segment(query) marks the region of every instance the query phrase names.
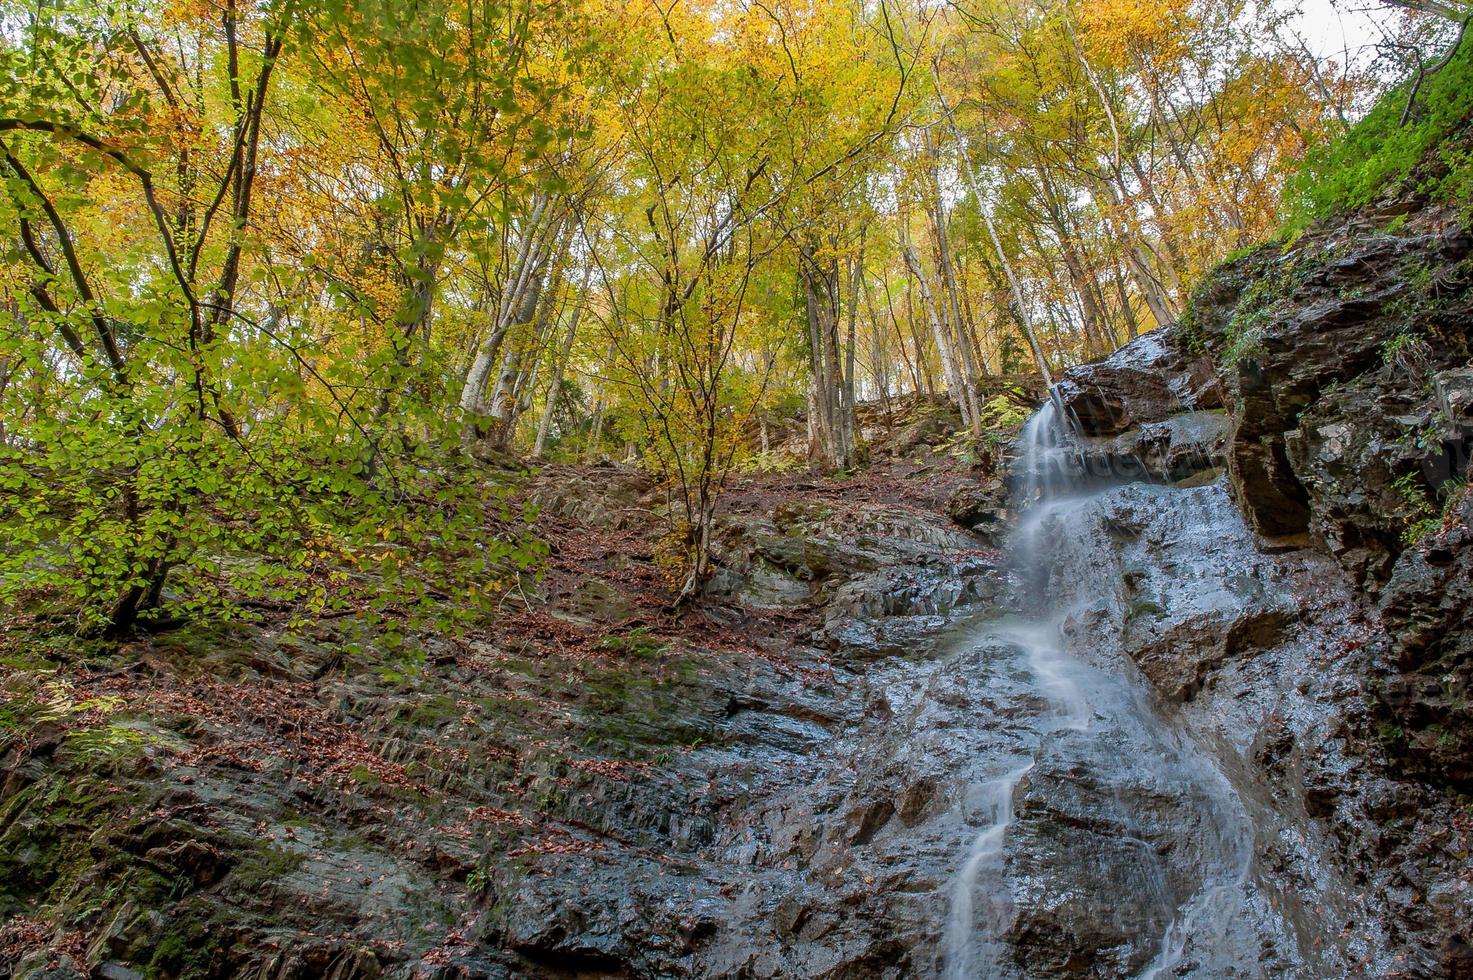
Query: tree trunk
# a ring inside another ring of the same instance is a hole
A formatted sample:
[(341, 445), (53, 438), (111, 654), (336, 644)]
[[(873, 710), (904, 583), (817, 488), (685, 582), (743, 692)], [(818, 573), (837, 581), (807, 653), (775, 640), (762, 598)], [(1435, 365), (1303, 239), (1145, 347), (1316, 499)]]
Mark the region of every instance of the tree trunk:
[(967, 152), (966, 144), (952, 113), (937, 85), (937, 91), (943, 111), (956, 139), (962, 172), (976, 201), (991, 243), (1009, 284), (1018, 324), (1033, 357), (1035, 366), (1046, 386), (1051, 388), (1053, 384), (1052, 374), (1042, 349), (1037, 340), (1021, 283), (1002, 245), (987, 200), (983, 195)]
[(942, 364), (943, 375), (948, 386), (948, 391), (962, 416), (963, 423), (969, 430), (974, 422), (970, 415), (968, 400), (965, 396), (964, 386), (959, 379), (957, 366), (933, 297), (931, 287), (913, 246), (906, 240), (902, 245), (903, 257), (906, 265), (921, 292), (921, 301), (929, 322)]
[[(504, 343), (506, 350), (489, 405), (490, 435), (497, 446), (504, 446), (509, 442), (516, 417), (519, 413), (517, 386), (525, 356), (529, 349), (534, 350), (539, 340), (539, 327), (548, 314), (550, 301), (555, 300), (563, 273), (563, 262), (571, 241), (573, 227), (571, 222), (554, 221), (555, 234), (549, 236), (547, 240), (557, 237), (557, 244), (549, 249), (544, 241), (539, 263), (534, 271), (521, 308), (505, 335), (530, 323), (534, 325), (531, 337), (520, 337), (520, 342)], [(549, 277), (549, 262), (553, 271)]]
[[(543, 412), (539, 425), (533, 452), (534, 459), (543, 456), (563, 376), (575, 339), (583, 308), (583, 302), (575, 301), (574, 309), (557, 358), (553, 363)], [(585, 269), (584, 281), (588, 275)]]
[(485, 393), (489, 376), (501, 353), (501, 345), (508, 331), (517, 323), (528, 322), (534, 314), (538, 297), (532, 283), (539, 278), (544, 259), (543, 251), (549, 236), (549, 201), (545, 198), (539, 198), (527, 220), (518, 251), (518, 256), (505, 285), (496, 315), (469, 368), (458, 406), (467, 421), (466, 440), (480, 437), (478, 417), (485, 414)]
[[(1142, 297), (1158, 326), (1163, 326), (1175, 322), (1175, 315), (1161, 283), (1152, 270), (1153, 255), (1141, 242), (1124, 217), (1112, 218), (1107, 207), (1101, 205), (1100, 210), (1106, 224), (1121, 249), (1121, 253)], [(1105, 181), (1101, 185), (1112, 208), (1119, 209), (1118, 193), (1112, 183)]]
[(825, 465), (837, 469), (845, 468), (851, 464), (852, 450), (848, 440), (853, 424), (845, 421), (844, 364), (838, 337), (840, 316), (839, 273), (837, 256), (820, 265), (815, 248), (807, 246), (800, 250), (800, 269), (804, 282), (810, 349), (810, 397), (813, 432)]
[(1122, 316), (1125, 322), (1129, 340), (1136, 338), (1140, 333), (1138, 321), (1133, 304), (1126, 287), (1124, 271), (1120, 269), (1117, 261), (1114, 270), (1113, 280), (1121, 306)]
[(862, 228), (857, 254), (853, 259), (850, 271), (847, 310), (847, 324), (841, 404), (841, 420), (844, 431), (844, 447), (847, 465), (852, 465), (856, 449), (855, 392), (855, 371), (858, 298), (863, 272), (867, 228)]
[(950, 253), (948, 221), (940, 197), (939, 183), (932, 169), (933, 196), (928, 208), (936, 244), (936, 267), (944, 290), (945, 302), (942, 306), (943, 320), (950, 322), (949, 334), (958, 363), (958, 371), (966, 406), (964, 414), (974, 435), (980, 435), (981, 416), (976, 387), (978, 372), (974, 363), (967, 328), (962, 318), (956, 279)]

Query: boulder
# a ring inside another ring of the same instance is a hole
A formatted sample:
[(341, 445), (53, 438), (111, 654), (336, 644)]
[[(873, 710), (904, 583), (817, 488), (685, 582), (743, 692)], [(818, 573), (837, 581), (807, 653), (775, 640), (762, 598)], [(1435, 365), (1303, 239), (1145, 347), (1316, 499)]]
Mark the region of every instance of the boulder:
[(1006, 482), (997, 476), (977, 483), (967, 483), (957, 486), (948, 499), (946, 505), (947, 515), (958, 525), (996, 543), (1003, 531), (1007, 516), (1008, 492)]
[(1080, 438), (1078, 445), (1078, 461), (1087, 475), (1101, 482), (1115, 482), (1141, 479), (1158, 482), (1177, 482), (1225, 464), (1226, 445), (1231, 431), (1231, 419), (1219, 409), (1178, 413), (1110, 437)]
[(1083, 436), (1115, 436), (1151, 422), (1158, 422), (1183, 411), (1220, 408), (1223, 400), (1209, 360), (1188, 353), (1170, 332), (1155, 331), (1135, 339), (1104, 360), (1067, 370), (1054, 389), (1062, 407)]

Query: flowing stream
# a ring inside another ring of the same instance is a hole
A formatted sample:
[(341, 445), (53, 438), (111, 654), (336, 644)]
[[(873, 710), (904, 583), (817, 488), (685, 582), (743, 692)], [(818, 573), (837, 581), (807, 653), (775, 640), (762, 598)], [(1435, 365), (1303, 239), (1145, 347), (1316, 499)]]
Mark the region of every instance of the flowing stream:
[[(1010, 729), (1011, 745), (988, 763), (994, 772), (969, 790), (965, 844), (958, 854), (942, 941), (940, 972), (951, 980), (1052, 975), (1163, 977), (1266, 977), (1264, 949), (1275, 947), (1280, 964), (1293, 961), (1296, 941), (1252, 879), (1253, 827), (1248, 811), (1210, 755), (1157, 709), (1137, 669), (1122, 654), (1121, 623), (1129, 621), (1111, 504), (1127, 493), (1136, 508), (1169, 507), (1186, 492), (1157, 487), (1110, 488), (1104, 480), (1082, 478), (1067, 428), (1051, 402), (1031, 419), (1023, 436), (1017, 492), (1023, 513), (1011, 541), (1018, 616), (981, 625), (962, 644), (984, 669), (1007, 675), (1025, 709)], [(1032, 967), (1015, 955), (1017, 935), (1061, 926), (1075, 930), (1073, 947), (1113, 943), (1113, 959)], [(1155, 600), (1165, 606), (1177, 600), (1170, 589), (1202, 590), (1202, 579), (1185, 573)], [(1194, 529), (1206, 543), (1216, 533), (1210, 525)]]

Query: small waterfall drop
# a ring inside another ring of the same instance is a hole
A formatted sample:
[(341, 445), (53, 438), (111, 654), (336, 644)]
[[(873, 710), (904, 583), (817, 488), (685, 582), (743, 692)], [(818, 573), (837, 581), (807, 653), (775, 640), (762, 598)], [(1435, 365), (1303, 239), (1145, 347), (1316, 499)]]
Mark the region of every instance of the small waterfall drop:
[[(1161, 716), (1138, 673), (1124, 656), (1098, 653), (1100, 630), (1120, 632), (1128, 618), (1118, 554), (1099, 504), (1113, 489), (1085, 479), (1076, 441), (1057, 400), (1051, 397), (1027, 423), (1020, 438), (1012, 499), (1019, 516), (1009, 544), (1017, 615), (982, 625), (967, 642), (987, 652), (976, 662), (1024, 680), (1027, 717), (1017, 725), (1029, 754), (998, 757), (991, 778), (976, 782), (968, 793), (966, 832), (946, 895), (949, 904), (941, 941), (939, 973), (948, 980), (1026, 980), (1031, 970), (1016, 958), (1009, 939), (1032, 912), (1019, 904), (1077, 901), (1069, 892), (1050, 898), (1046, 890), (1061, 879), (1088, 893), (1090, 913), (1115, 917), (1104, 925), (1131, 937), (1130, 975), (1145, 980), (1177, 976), (1258, 976), (1266, 926), (1244, 921), (1254, 833), (1243, 807), (1212, 758)], [(1080, 807), (1110, 850), (1109, 857), (1068, 840), (1049, 854), (1029, 853), (1067, 831), (1054, 828), (1053, 793), (1077, 794), (1058, 805)], [(1076, 864), (1061, 875), (1044, 863), (1061, 855)], [(1042, 869), (1024, 873), (1011, 867), (1017, 862)], [(1018, 874), (1024, 874), (1025, 894), (1017, 894)], [(1015, 833), (1024, 837), (1014, 851), (1008, 846)]]
[(1076, 448), (1067, 431), (1066, 415), (1052, 395), (1030, 418), (1025, 425), (1019, 440), (1020, 453), (1016, 465), (1022, 476), (1014, 490), (1015, 503), (1025, 507), (1066, 495), (1075, 487)]
[[(979, 950), (975, 938), (977, 913), (975, 895), (976, 884), (983, 871), (998, 859), (1006, 831), (1013, 818), (1012, 796), (1017, 785), (1034, 766), (1030, 762), (985, 785), (979, 795), (988, 819), (982, 831), (975, 837), (952, 887), (951, 908), (945, 935), (947, 980), (962, 980), (994, 971), (997, 967), (999, 954), (995, 943), (984, 940)], [(997, 896), (988, 895), (985, 919), (995, 926), (1000, 923), (1004, 909), (994, 907)]]

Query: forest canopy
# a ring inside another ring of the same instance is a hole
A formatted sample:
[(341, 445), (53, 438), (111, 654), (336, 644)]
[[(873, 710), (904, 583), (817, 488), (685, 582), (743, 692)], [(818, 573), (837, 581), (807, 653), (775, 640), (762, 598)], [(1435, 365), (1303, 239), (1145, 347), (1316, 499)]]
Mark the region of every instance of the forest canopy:
[[(188, 617), (283, 609), (308, 617), (350, 608), (403, 618), (491, 601), (536, 565), (542, 549), (515, 494), (515, 460), (632, 460), (648, 468), (667, 490), (671, 581), (686, 596), (706, 577), (715, 504), (734, 470), (795, 465), (768, 443), (769, 423), (801, 415), (808, 433), (800, 462), (844, 472), (864, 458), (855, 405), (912, 395), (949, 399), (973, 438), (987, 432), (997, 382), (1040, 391), (1060, 370), (1181, 317), (1195, 281), (1230, 252), (1272, 236), (1286, 218), (1357, 202), (1400, 164), (1346, 138), (1385, 72), (1318, 56), (1295, 34), (1289, 5), (1228, 0), (972, 0), (942, 5), (910, 0), (175, 0), (159, 3), (0, 3), (0, 602), (49, 606), (80, 631), (121, 635)], [(1468, 90), (1439, 62), (1462, 13), (1456, 4), (1387, 4), (1391, 47), (1417, 82), (1379, 132), (1407, 130), (1401, 155), (1458, 112)], [(1323, 179), (1285, 185), (1308, 155)]]

